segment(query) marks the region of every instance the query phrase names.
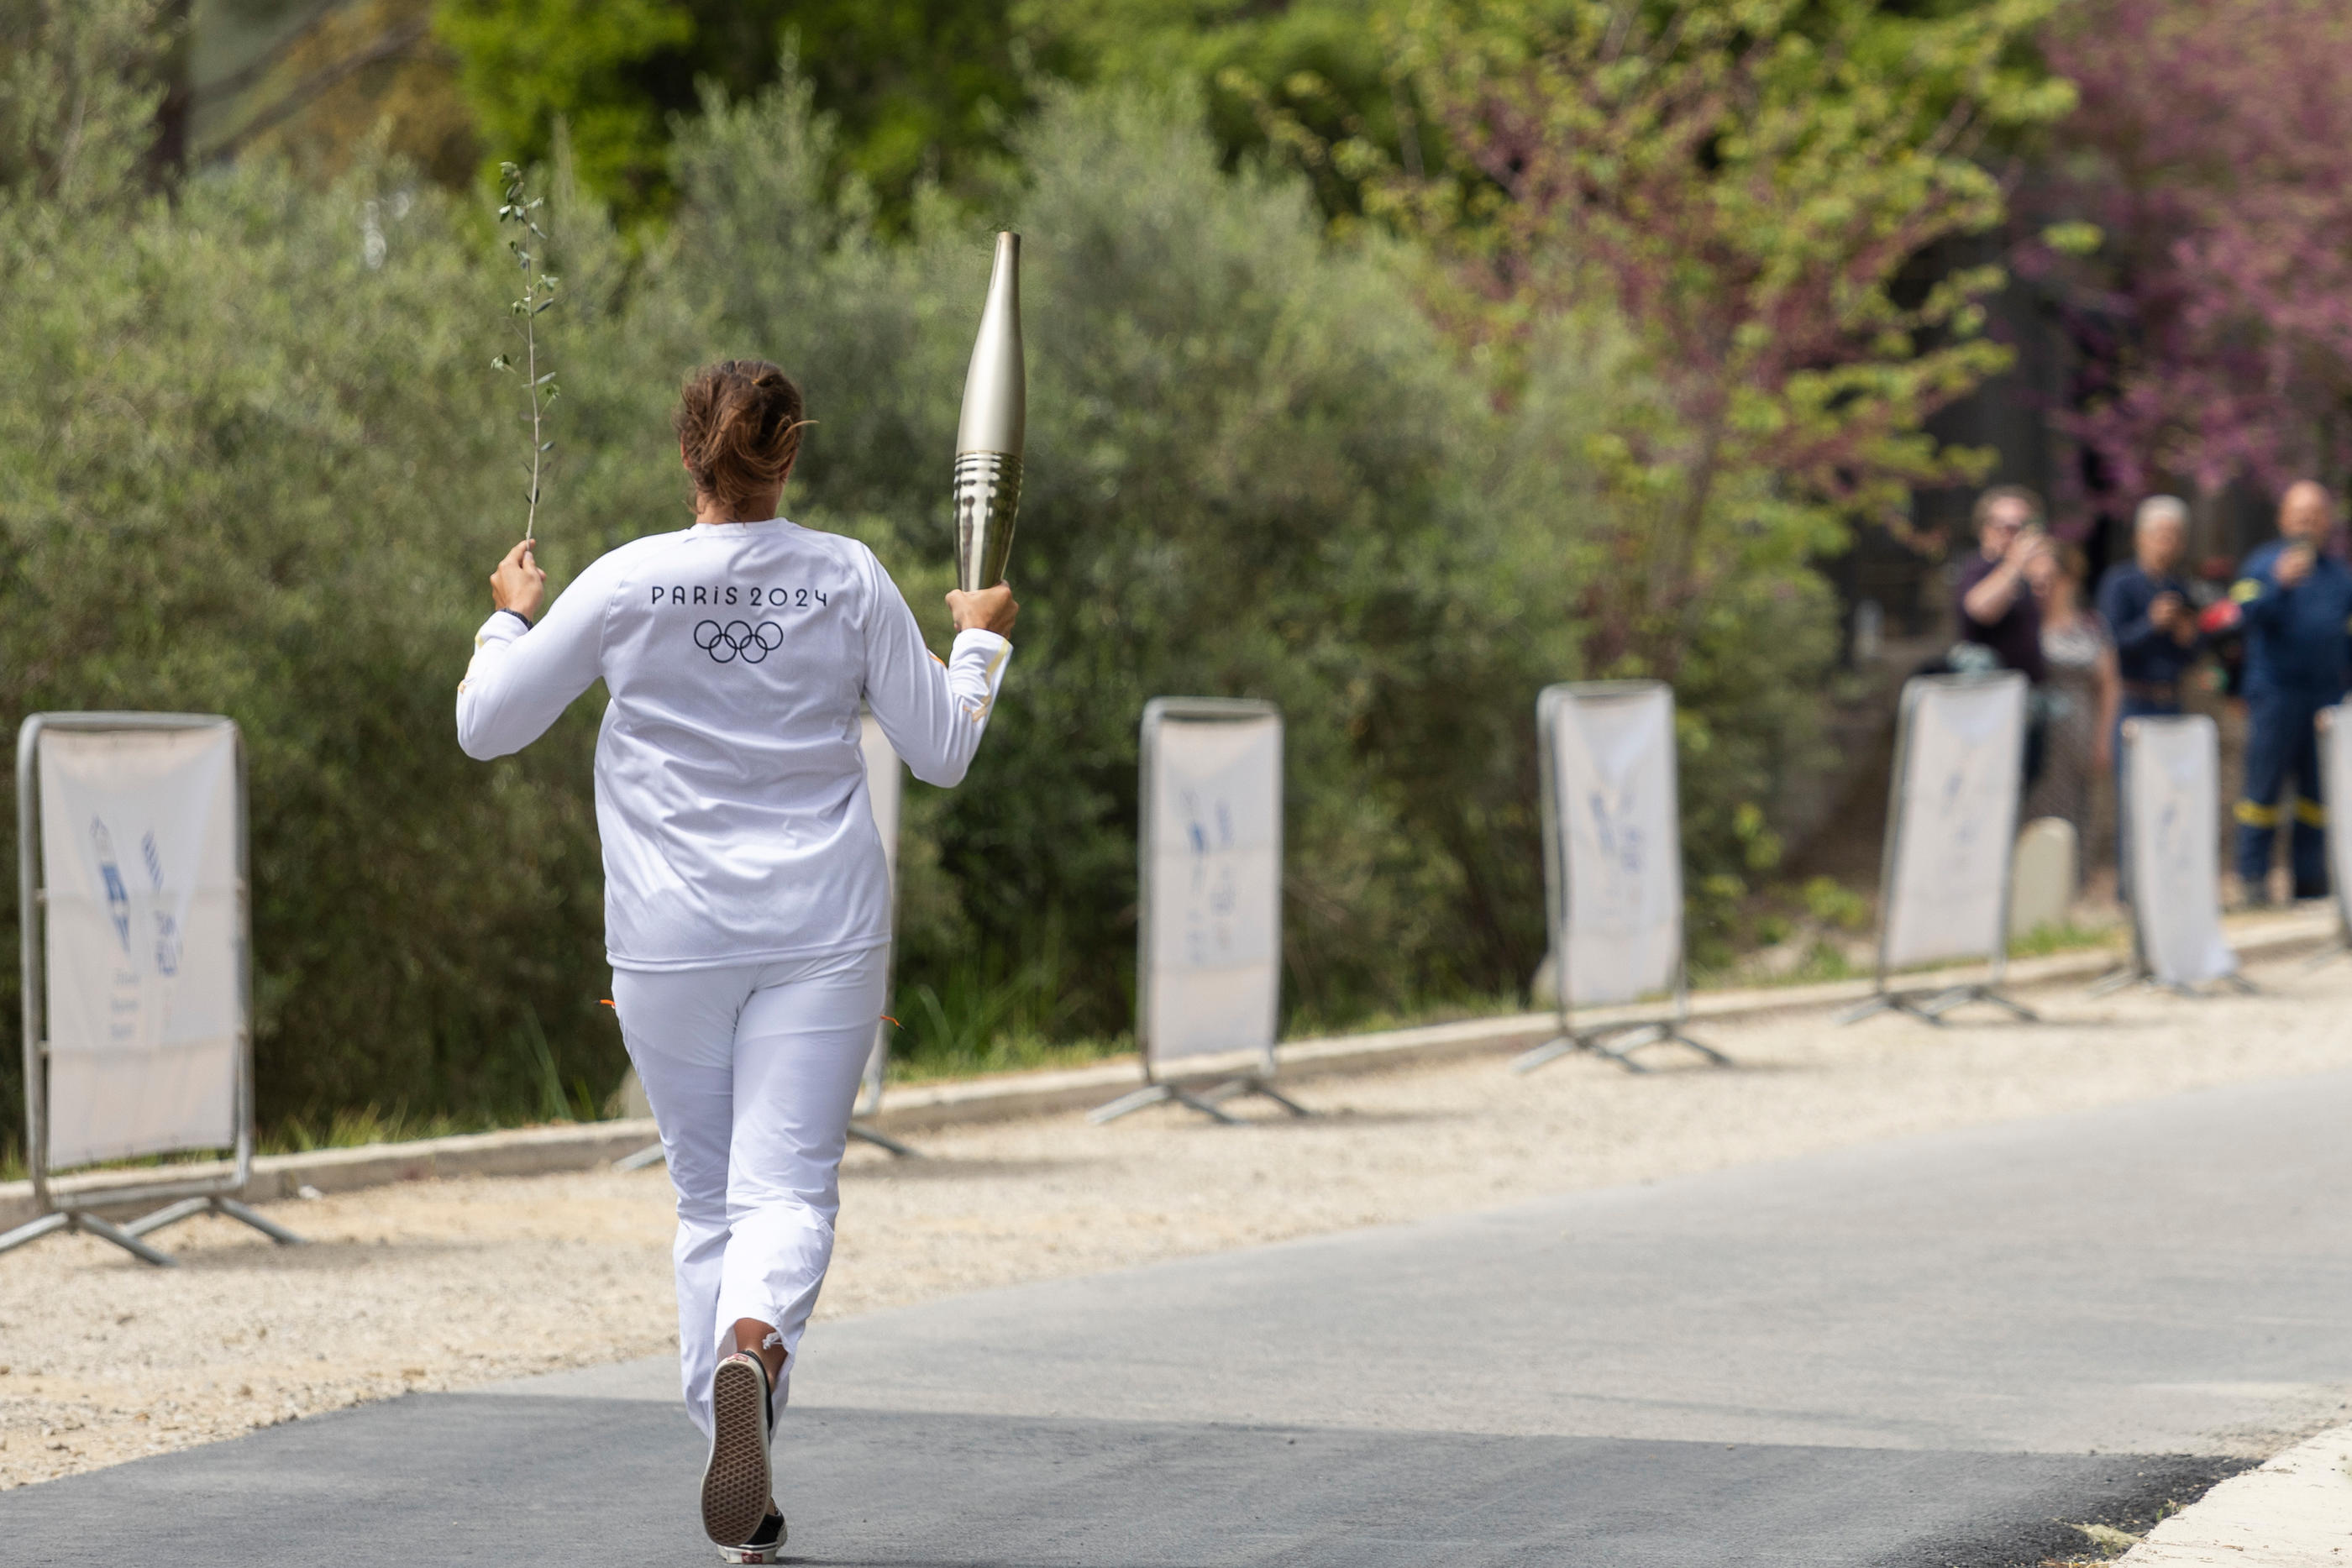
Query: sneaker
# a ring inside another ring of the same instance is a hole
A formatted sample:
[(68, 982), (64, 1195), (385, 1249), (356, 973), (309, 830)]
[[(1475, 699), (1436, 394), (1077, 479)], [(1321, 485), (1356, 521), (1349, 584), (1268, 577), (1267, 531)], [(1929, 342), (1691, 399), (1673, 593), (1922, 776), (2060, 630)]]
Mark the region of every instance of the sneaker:
[(771, 1564), (782, 1562), (781, 1552), (786, 1539), (786, 1521), (772, 1501), (766, 1517), (757, 1531), (742, 1544), (735, 1546), (719, 1545), (720, 1561), (731, 1563)]
[(709, 1539), (725, 1549), (752, 1542), (772, 1510), (772, 1484), (770, 1454), (770, 1382), (763, 1364), (756, 1355), (739, 1351), (720, 1360), (713, 1374), (712, 1396), (714, 1421), (711, 1445), (701, 1490), (701, 1516)]

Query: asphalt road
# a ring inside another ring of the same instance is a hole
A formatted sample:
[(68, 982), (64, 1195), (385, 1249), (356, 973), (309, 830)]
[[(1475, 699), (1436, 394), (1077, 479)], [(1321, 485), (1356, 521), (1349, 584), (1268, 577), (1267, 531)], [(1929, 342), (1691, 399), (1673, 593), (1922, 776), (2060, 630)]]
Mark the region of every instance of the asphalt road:
[[(2345, 1408), (2352, 1361), (2352, 1074), (2333, 1074), (1964, 1133), (950, 1301), (822, 1326), (810, 1336), (779, 1464), (801, 1562), (948, 1568), (1025, 1564), (1872, 1564), (2023, 1565), (2083, 1544), (2063, 1521), (2139, 1519)], [(541, 1561), (622, 1566), (707, 1561), (691, 1507), (700, 1453), (662, 1364), (650, 1362), (334, 1413), (225, 1443), (0, 1495), (0, 1563), (354, 1563)]]

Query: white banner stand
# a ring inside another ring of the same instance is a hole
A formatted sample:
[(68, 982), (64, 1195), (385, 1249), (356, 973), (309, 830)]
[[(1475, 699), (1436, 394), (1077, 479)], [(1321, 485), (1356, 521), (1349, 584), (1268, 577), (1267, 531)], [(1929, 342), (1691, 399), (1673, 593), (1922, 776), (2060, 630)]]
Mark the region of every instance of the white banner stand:
[[(1139, 944), (1136, 1019), (1146, 1086), (1093, 1111), (1089, 1121), (1105, 1123), (1150, 1105), (1172, 1101), (1228, 1124), (1239, 1121), (1223, 1110), (1221, 1102), (1252, 1092), (1273, 1100), (1297, 1116), (1308, 1113), (1270, 1087), (1279, 998), (1284, 730), (1279, 708), (1263, 701), (1160, 697), (1146, 705), (1140, 729)], [(1189, 1060), (1240, 1051), (1258, 1052), (1257, 1068), (1195, 1091), (1169, 1081)]]
[[(1686, 1033), (1687, 998), (1674, 695), (1667, 684), (1650, 679), (1557, 684), (1540, 692), (1537, 706), (1547, 915), (1559, 1032), (1556, 1038), (1514, 1059), (1512, 1070), (1522, 1074), (1574, 1051), (1591, 1052), (1633, 1071), (1647, 1071), (1631, 1053), (1648, 1045), (1675, 1043), (1697, 1051), (1717, 1065), (1730, 1066), (1728, 1058)], [(1576, 1028), (1574, 1008), (1626, 1003), (1671, 992), (1670, 1013)]]
[(2352, 950), (2352, 823), (2339, 821), (2342, 812), (2352, 811), (2352, 798), (2345, 793), (2352, 785), (2352, 720), (2347, 720), (2347, 705), (2341, 704), (2321, 710), (2316, 717), (2322, 791), (2326, 812), (2326, 841), (2331, 895), (2339, 920), (2336, 944), (2306, 962), (2305, 968), (2317, 967)]
[(2256, 988), (2239, 973), (2237, 957), (2222, 933), (2220, 921), (2218, 729), (2210, 716), (2137, 716), (2123, 724), (2123, 815), (2133, 893), (2133, 950), (2129, 963), (2092, 988), (2101, 995), (2140, 983), (2189, 997), (2198, 986), (2218, 981), (2249, 992)]
[[(153, 1265), (177, 1264), (144, 1236), (202, 1211), (234, 1218), (288, 1245), (301, 1239), (236, 1200), (249, 1185), (253, 1146), (250, 938), (244, 758), (236, 725), (222, 716), (131, 713), (35, 714), (20, 727), (17, 772), (26, 1158), (38, 1218), (0, 1236), (0, 1252), (55, 1232), (95, 1234)], [(165, 1165), (152, 1182), (105, 1188), (58, 1183), (57, 1171), (118, 1159), (233, 1147), (228, 1172), (174, 1179)], [(118, 1227), (89, 1208), (164, 1205)]]
[[(870, 804), (884, 851), (892, 911), (892, 954), (894, 958), (900, 807), (903, 796), (904, 766), (870, 712), (862, 713), (860, 740)], [(879, 1108), (887, 1058), (889, 1020), (877, 1019), (875, 1036), (864, 1072), (859, 1097), (846, 1132), (851, 1138), (876, 1145), (899, 1157), (920, 1157), (917, 1149), (855, 1119), (874, 1114)], [(664, 1148), (658, 1142), (614, 1162), (613, 1169), (625, 1172), (643, 1168), (665, 1161)], [(886, 957), (886, 974), (892, 960)]]
[[(2037, 1014), (2002, 993), (2027, 716), (2028, 682), (2018, 671), (1916, 676), (1902, 690), (1882, 872), (1879, 933), (1874, 996), (1839, 1016), (1845, 1023), (1893, 1010), (1938, 1026), (1953, 1009), (1976, 1001), (2000, 1007), (2021, 1020), (2037, 1021)], [(1987, 982), (1905, 989), (1890, 988), (1891, 973), (1927, 964), (1967, 959), (1985, 960), (1992, 971)]]

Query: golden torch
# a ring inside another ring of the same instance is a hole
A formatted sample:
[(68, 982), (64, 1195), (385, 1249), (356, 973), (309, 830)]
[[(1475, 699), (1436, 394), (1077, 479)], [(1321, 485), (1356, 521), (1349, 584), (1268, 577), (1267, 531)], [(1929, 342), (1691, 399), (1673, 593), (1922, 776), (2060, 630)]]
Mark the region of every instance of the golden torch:
[(1020, 497), (1025, 420), (1025, 376), (1020, 319), (1018, 235), (1000, 232), (996, 239), (992, 270), (963, 394), (952, 480), (956, 536), (957, 586), (967, 592), (1003, 582)]

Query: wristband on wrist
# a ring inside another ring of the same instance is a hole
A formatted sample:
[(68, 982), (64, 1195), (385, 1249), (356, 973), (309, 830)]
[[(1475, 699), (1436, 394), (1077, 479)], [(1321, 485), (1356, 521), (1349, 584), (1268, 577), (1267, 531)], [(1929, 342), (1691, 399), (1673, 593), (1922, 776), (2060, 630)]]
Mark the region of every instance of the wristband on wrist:
[(521, 622), (527, 631), (532, 628), (532, 621), (520, 612), (508, 607), (500, 606), (495, 612), (510, 614)]

